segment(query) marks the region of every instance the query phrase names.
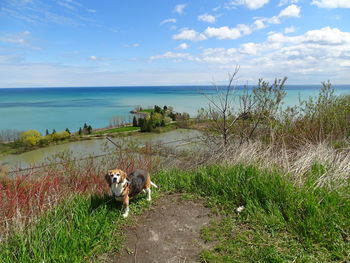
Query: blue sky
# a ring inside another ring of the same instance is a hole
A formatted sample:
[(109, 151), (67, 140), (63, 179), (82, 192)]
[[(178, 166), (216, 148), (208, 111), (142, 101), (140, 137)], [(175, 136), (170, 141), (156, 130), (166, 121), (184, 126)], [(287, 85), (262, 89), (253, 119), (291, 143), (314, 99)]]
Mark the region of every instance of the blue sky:
[(350, 0), (198, 0), (184, 1), (162, 0), (102, 0), (0, 0), (0, 87), (84, 86), (157, 85), (209, 85), (213, 82), (218, 84), (225, 83), (229, 72), (233, 71), (236, 65), (240, 66), (239, 81), (243, 83), (256, 84), (259, 77), (271, 80), (287, 76), (289, 84), (317, 84), (328, 79), (335, 84), (350, 84)]

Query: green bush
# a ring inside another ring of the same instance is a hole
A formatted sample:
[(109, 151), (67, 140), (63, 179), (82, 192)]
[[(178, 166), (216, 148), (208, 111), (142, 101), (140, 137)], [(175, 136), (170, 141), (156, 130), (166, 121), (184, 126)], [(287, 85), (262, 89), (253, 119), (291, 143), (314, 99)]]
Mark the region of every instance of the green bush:
[(35, 130), (27, 130), (29, 131), (22, 132), (20, 135), (20, 139), (25, 145), (29, 146), (33, 146), (37, 145), (42, 137), (42, 136), (39, 131)]

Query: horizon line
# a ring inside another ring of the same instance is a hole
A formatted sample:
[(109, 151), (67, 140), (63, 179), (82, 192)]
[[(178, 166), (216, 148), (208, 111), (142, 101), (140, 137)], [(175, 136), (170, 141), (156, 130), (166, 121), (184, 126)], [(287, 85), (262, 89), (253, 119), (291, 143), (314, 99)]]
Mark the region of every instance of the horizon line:
[[(224, 84), (216, 85), (210, 84), (206, 85), (182, 84), (179, 85), (173, 84), (169, 85), (123, 85), (109, 86), (111, 85), (105, 86), (26, 86), (4, 87), (0, 87), (0, 89), (32, 89), (63, 88), (122, 88), (145, 87), (143, 88), (152, 87), (197, 87), (224, 86), (228, 86)], [(285, 84), (285, 86), (311, 86), (322, 85), (322, 82), (318, 83), (308, 84)], [(332, 84), (331, 82), (332, 86), (350, 86), (350, 83), (346, 84)], [(238, 87), (244, 86), (247, 84), (237, 84)], [(250, 84), (246, 86), (256, 86), (256, 84)]]

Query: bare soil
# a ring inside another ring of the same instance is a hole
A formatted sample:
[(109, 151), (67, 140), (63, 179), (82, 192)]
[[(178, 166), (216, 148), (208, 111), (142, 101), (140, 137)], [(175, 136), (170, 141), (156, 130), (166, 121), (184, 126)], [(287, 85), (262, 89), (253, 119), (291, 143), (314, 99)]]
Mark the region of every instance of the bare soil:
[(109, 258), (106, 262), (131, 263), (180, 263), (200, 262), (199, 254), (201, 250), (208, 247), (200, 238), (200, 231), (212, 218), (209, 209), (205, 207), (202, 201), (198, 200), (183, 200), (180, 195), (167, 195), (156, 200), (151, 209), (147, 211), (137, 219), (136, 225), (126, 228), (126, 242), (120, 253)]

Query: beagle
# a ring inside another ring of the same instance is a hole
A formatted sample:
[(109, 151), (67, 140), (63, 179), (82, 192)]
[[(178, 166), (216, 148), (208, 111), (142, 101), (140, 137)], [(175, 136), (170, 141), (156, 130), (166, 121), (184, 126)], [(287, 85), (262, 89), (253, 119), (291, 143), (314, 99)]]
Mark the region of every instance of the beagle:
[(104, 176), (109, 185), (111, 189), (112, 195), (116, 197), (120, 201), (122, 200), (125, 207), (125, 210), (123, 214), (124, 218), (128, 216), (129, 210), (129, 198), (133, 197), (142, 192), (147, 191), (147, 200), (151, 202), (151, 186), (158, 188), (155, 184), (151, 181), (149, 173), (143, 170), (136, 170), (127, 175), (124, 171), (118, 169), (108, 170), (108, 173)]

